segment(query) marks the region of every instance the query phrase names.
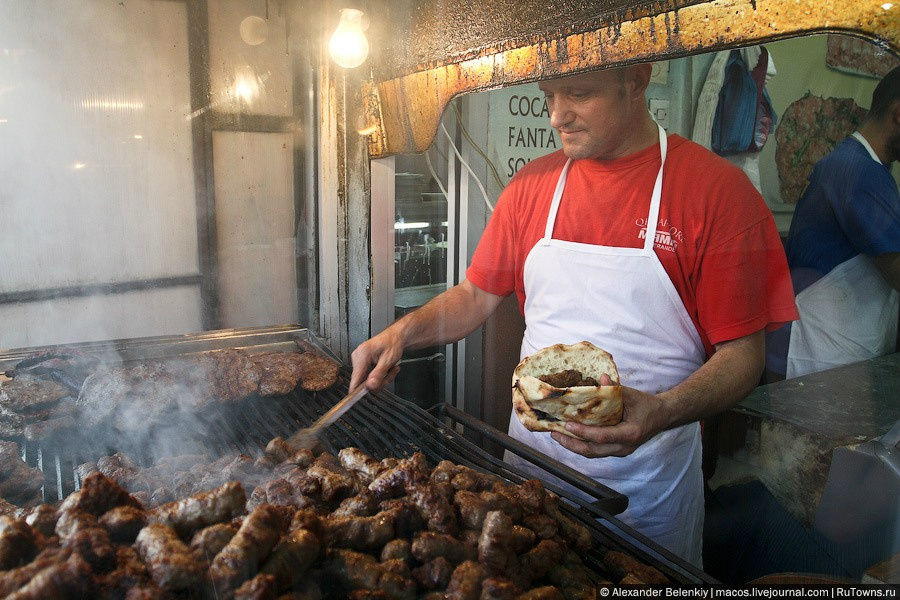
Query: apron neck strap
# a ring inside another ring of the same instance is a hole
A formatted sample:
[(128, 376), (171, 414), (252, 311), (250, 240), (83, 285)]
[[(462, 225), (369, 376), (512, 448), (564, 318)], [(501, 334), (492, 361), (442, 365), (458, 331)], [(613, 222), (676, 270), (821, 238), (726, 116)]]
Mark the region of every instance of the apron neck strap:
[(650, 209), (646, 229), (646, 234), (644, 242), (644, 252), (653, 252), (660, 208), (663, 174), (667, 153), (667, 136), (665, 131), (657, 122), (661, 159), (661, 164), (655, 182), (651, 198)]
[(858, 142), (862, 144), (869, 154), (874, 161), (879, 164), (884, 164), (880, 159), (864, 136), (858, 131), (854, 131), (852, 135)]
[[(644, 246), (644, 252), (652, 252), (654, 247), (655, 235), (659, 215), (664, 165), (667, 154), (667, 136), (665, 131), (657, 122), (661, 157), (661, 162), (652, 193)], [(543, 243), (548, 244), (552, 236), (558, 211), (566, 181), (568, 172), (573, 159), (568, 159), (563, 168), (556, 185), (552, 199), (544, 234)]]
[(545, 227), (544, 242), (546, 243), (551, 240), (557, 214), (567, 177), (567, 174), (573, 159), (568, 159), (564, 166), (560, 175), (553, 195), (548, 217)]

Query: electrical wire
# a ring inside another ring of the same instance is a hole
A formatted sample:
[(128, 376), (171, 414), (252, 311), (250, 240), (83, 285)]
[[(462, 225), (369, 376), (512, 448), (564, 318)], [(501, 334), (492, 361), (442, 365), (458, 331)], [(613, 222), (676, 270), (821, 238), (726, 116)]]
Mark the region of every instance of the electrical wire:
[(475, 180), (482, 194), (485, 203), (491, 213), (494, 211), (494, 206), (490, 201), (487, 193), (481, 181), (469, 165), (463, 158), (460, 152), (443, 123), (441, 123), (440, 126), (448, 140), (451, 147), (461, 163)]
[(436, 151), (440, 160), (442, 161), (441, 164), (447, 164), (448, 160), (448, 156), (442, 151), (438, 142), (439, 138), (436, 134), (434, 141), (434, 143), (428, 148)]
[(431, 162), (428, 149), (427, 148), (424, 154), (426, 162), (427, 167), (431, 175), (436, 182), (441, 192), (449, 204), (449, 197), (448, 193), (437, 174)]
[(457, 122), (461, 129), (463, 136), (485, 161), (491, 172), (499, 188), (503, 189), (505, 186), (494, 164), (488, 156), (476, 142), (472, 139), (463, 122), (462, 116), (458, 108), (455, 103), (451, 103), (451, 107), (454, 111), (457, 117)]

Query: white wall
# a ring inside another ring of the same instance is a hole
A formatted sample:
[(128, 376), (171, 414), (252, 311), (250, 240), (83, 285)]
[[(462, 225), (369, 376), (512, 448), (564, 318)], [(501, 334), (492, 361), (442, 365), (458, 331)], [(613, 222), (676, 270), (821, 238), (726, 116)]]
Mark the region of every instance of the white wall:
[(293, 138), (291, 134), (271, 133), (213, 132), (213, 143), (217, 243), (218, 251), (220, 310), (224, 324), (230, 327), (243, 327), (293, 323), (297, 321), (297, 300), (295, 216), (293, 200)]
[[(43, 0), (39, 2), (0, 0), (0, 169), (0, 293), (198, 274), (197, 231), (191, 143), (186, 3), (155, 0), (131, 0), (127, 2)], [(127, 304), (122, 297), (99, 296), (86, 300), (34, 303), (30, 306), (0, 304), (0, 348), (56, 343), (76, 329), (83, 340), (137, 335), (150, 329), (159, 335), (200, 329), (198, 286), (170, 290), (154, 290), (130, 295)], [(89, 310), (73, 309), (78, 303), (91, 305)]]
[[(294, 181), (294, 134), (252, 131), (287, 124), (294, 110), (293, 85), (285, 16), (277, 3), (263, 0), (208, 0), (209, 96), (201, 106), (191, 106), (191, 85), (205, 87), (205, 81), (191, 81), (187, 3), (167, 0), (86, 0), (81, 2), (0, 0), (0, 300), (88, 286), (107, 291), (110, 285), (177, 277), (187, 284), (121, 293), (95, 293), (36, 301), (0, 302), (0, 349), (60, 343), (196, 332), (204, 327), (199, 280), (198, 214), (195, 169), (208, 170), (209, 207), (214, 210), (216, 274), (223, 327), (256, 326), (297, 321), (296, 228)], [(211, 163), (194, 165), (194, 124), (220, 123), (229, 130), (212, 132)], [(248, 19), (263, 28), (244, 30)], [(305, 126), (291, 123), (285, 130)]]

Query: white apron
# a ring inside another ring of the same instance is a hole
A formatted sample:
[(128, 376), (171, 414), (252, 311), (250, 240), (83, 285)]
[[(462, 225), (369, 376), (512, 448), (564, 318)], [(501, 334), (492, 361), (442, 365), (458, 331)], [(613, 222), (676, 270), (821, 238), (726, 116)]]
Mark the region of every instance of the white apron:
[[(607, 247), (552, 239), (554, 225), (571, 160), (563, 168), (551, 203), (544, 237), (531, 249), (524, 267), (526, 329), (521, 348), (521, 358), (549, 345), (587, 340), (613, 354), (622, 384), (655, 394), (675, 386), (705, 362), (705, 352), (699, 336), (675, 288), (654, 251), (654, 241), (659, 212), (667, 142), (664, 130), (659, 126), (661, 164), (649, 206), (644, 246), (640, 248)], [(703, 502), (699, 424), (695, 422), (657, 434), (629, 456), (592, 459), (567, 451), (546, 433), (529, 432), (513, 414), (508, 430), (511, 436), (628, 496), (630, 505), (618, 518), (693, 564), (700, 566), (704, 507)], [(539, 477), (562, 482), (508, 452), (505, 459)], [(565, 486), (567, 490), (585, 497), (573, 487)], [(614, 207), (616, 203), (606, 198), (603, 204)]]
[[(889, 285), (870, 258), (860, 254), (838, 265), (821, 279), (799, 293), (795, 298), (800, 318), (792, 324), (786, 367), (786, 379), (888, 354), (893, 351), (897, 337), (897, 319), (900, 308), (900, 294)], [(863, 136), (855, 131), (853, 135), (866, 149), (874, 161), (881, 162)]]
[(897, 320), (900, 307), (900, 294), (889, 285), (870, 258), (860, 254), (838, 265), (822, 278), (795, 296), (800, 319), (792, 324), (786, 366), (786, 379), (880, 356), (892, 352), (897, 338)]

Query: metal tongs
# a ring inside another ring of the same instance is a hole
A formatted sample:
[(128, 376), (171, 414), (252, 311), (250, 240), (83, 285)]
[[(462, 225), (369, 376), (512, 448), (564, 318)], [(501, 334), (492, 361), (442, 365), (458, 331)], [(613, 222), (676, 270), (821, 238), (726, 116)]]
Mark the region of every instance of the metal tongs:
[[(316, 444), (321, 430), (331, 425), (361, 399), (365, 396), (368, 391), (364, 382), (353, 389), (344, 397), (310, 426), (295, 433), (287, 439), (287, 443), (298, 449), (311, 448)], [(443, 360), (445, 356), (441, 353), (435, 353), (431, 355), (405, 359), (396, 362), (393, 368), (404, 364), (434, 360)]]
[(299, 431), (288, 438), (287, 443), (298, 449), (311, 448), (315, 445), (322, 430), (336, 421), (354, 405), (365, 396), (368, 391), (364, 382), (353, 389), (344, 397), (310, 426)]

